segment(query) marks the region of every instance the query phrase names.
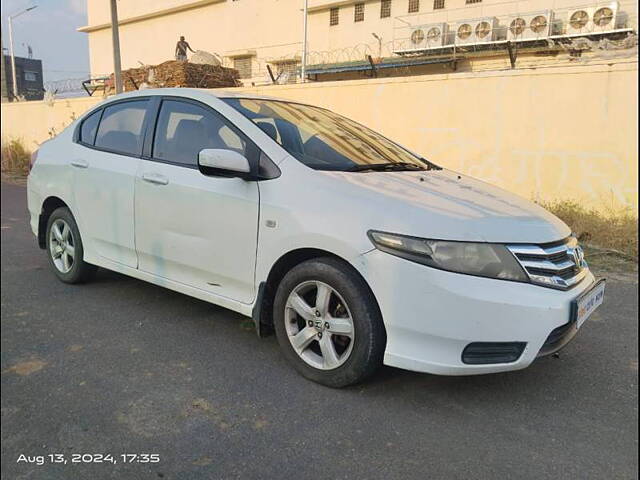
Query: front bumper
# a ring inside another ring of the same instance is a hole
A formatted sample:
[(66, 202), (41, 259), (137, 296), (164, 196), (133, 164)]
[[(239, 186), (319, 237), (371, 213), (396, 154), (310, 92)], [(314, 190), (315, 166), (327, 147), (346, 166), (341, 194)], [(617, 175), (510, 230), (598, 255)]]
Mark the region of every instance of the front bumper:
[[(596, 281), (591, 273), (571, 290), (564, 291), (528, 284), (483, 278), (443, 271), (414, 263), (377, 250), (373, 250), (363, 255), (363, 272), (380, 306), (387, 333), (387, 344), (384, 359), (386, 365), (415, 371), (447, 375), (461, 375), (495, 373), (525, 368), (540, 354), (544, 354), (543, 346), (552, 332), (570, 321), (572, 301)], [(517, 360), (509, 363), (477, 364), (462, 363), (462, 351), (473, 342), (525, 342), (526, 346)]]

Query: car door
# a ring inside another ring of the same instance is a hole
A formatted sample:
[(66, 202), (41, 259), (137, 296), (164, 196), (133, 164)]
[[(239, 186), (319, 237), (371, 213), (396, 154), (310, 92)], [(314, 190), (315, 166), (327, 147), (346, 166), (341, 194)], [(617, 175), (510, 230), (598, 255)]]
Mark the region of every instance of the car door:
[(160, 102), (155, 126), (149, 129), (152, 141), (147, 144), (150, 150), (137, 175), (135, 189), (135, 237), (140, 269), (158, 276), (245, 303), (250, 303), (254, 297), (254, 276), (257, 242), (259, 207), (258, 183), (235, 178), (206, 176), (199, 171), (197, 164), (198, 153), (204, 148), (220, 148), (234, 150), (246, 156), (250, 162), (255, 162), (260, 151), (248, 138), (211, 108), (202, 104), (174, 98), (165, 98)]
[(83, 238), (90, 247), (91, 252), (111, 261), (131, 267), (137, 268), (137, 257), (135, 249), (134, 214), (134, 191), (135, 177), (139, 168), (146, 127), (148, 99), (143, 98), (109, 104), (86, 118), (80, 126), (78, 144), (70, 161), (73, 168), (74, 202), (76, 213), (79, 217)]

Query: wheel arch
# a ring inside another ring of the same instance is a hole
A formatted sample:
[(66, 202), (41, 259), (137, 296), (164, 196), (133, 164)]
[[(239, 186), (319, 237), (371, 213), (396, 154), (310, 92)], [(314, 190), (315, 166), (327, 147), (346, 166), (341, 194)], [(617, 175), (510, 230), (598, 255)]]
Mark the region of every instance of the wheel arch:
[(299, 264), (312, 259), (321, 258), (332, 258), (337, 260), (348, 268), (361, 278), (364, 284), (370, 291), (376, 307), (381, 315), (381, 311), (376, 298), (371, 288), (366, 280), (358, 269), (350, 262), (344, 258), (332, 252), (317, 248), (299, 248), (287, 252), (278, 258), (271, 267), (265, 281), (261, 282), (258, 288), (258, 295), (253, 310), (252, 316), (258, 335), (262, 337), (270, 334), (273, 330), (273, 317), (272, 313), (274, 300), (277, 289), (279, 285), (286, 273)]
[(49, 196), (44, 200), (39, 217), (37, 238), (39, 247), (42, 249), (46, 249), (46, 229), (49, 218), (56, 209), (63, 207), (69, 208), (69, 206), (60, 198), (56, 196)]

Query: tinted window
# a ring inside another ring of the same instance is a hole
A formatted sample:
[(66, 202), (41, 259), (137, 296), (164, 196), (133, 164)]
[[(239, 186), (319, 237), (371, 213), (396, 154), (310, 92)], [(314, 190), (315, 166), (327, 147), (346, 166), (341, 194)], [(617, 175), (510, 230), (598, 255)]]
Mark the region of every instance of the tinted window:
[(371, 165), (384, 166), (399, 164), (415, 169), (427, 169), (430, 164), (379, 134), (342, 116), (321, 108), (287, 102), (244, 98), (227, 98), (223, 100), (251, 120), (293, 156), (309, 167), (320, 170), (354, 171), (365, 168)]
[(129, 102), (121, 103), (111, 106), (105, 108), (98, 130), (95, 143), (95, 146), (123, 153), (139, 155), (142, 151), (144, 118), (146, 112), (147, 100), (138, 100)]
[(81, 142), (93, 145), (95, 139), (96, 133), (102, 110), (99, 110), (88, 117), (83, 121), (80, 134), (80, 140)]
[(225, 123), (223, 119), (208, 109), (190, 103), (168, 100), (164, 100), (161, 106), (154, 139), (153, 154), (155, 158), (188, 165), (197, 165), (198, 153), (203, 149), (226, 149), (235, 151), (248, 157), (246, 140), (233, 129)]

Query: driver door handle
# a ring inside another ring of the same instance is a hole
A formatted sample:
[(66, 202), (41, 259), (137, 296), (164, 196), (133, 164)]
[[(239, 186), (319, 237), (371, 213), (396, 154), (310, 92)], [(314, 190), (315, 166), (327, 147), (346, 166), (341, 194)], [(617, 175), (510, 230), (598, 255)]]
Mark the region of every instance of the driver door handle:
[(168, 178), (162, 175), (153, 173), (146, 173), (142, 175), (142, 179), (147, 182), (150, 183), (157, 185), (167, 185), (169, 182)]
[(88, 168), (89, 164), (87, 161), (80, 159), (76, 160), (74, 160), (70, 161), (70, 165), (79, 168)]

